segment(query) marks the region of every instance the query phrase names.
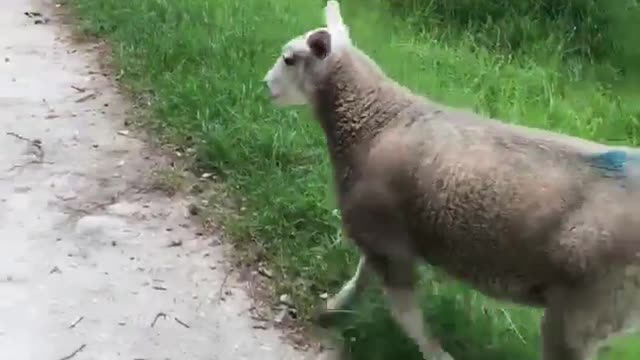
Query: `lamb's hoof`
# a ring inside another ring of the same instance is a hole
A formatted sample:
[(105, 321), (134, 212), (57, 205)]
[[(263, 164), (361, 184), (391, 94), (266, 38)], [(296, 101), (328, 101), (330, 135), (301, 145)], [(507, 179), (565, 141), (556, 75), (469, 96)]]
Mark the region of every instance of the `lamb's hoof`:
[(341, 314), (339, 311), (334, 311), (327, 308), (323, 306), (319, 311), (316, 311), (316, 313), (313, 317), (313, 322), (317, 325), (324, 328), (328, 328), (332, 327), (336, 325), (338, 321), (338, 319)]
[(343, 319), (354, 312), (349, 307), (345, 306), (340, 306), (344, 303), (337, 303), (334, 301), (329, 300), (318, 309), (313, 317), (313, 322), (319, 326), (325, 328), (336, 327)]

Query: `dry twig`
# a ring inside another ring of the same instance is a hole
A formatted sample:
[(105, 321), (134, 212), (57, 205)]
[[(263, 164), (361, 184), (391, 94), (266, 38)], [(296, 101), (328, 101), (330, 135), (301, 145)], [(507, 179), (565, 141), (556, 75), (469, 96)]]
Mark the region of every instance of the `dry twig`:
[(166, 319), (167, 315), (163, 312), (159, 312), (155, 317), (150, 326), (151, 327), (153, 328), (160, 317), (163, 317), (161, 318)]
[(73, 322), (69, 327), (69, 329), (75, 328), (84, 318), (85, 317), (81, 316)]
[[(14, 132), (6, 132), (6, 135), (14, 137), (20, 140), (25, 141), (29, 143), (29, 147), (27, 152), (31, 153), (36, 156), (36, 160), (32, 160), (27, 162), (23, 164), (13, 166), (7, 171), (11, 171), (17, 168), (20, 168), (30, 164), (44, 164), (44, 151), (42, 147), (42, 141), (39, 139), (30, 139)], [(52, 164), (51, 162), (45, 162), (48, 164)]]
[(59, 359), (60, 360), (68, 360), (74, 357), (86, 348), (86, 344), (82, 344), (82, 345), (70, 354)]
[(224, 293), (224, 288), (232, 271), (233, 270), (228, 270), (230, 271), (227, 271), (222, 283), (221, 284), (219, 290), (219, 300), (222, 300), (223, 298)]
[(33, 140), (29, 139), (14, 132), (6, 132), (6, 135), (14, 137), (20, 140), (26, 141), (29, 142), (33, 142)]
[(174, 317), (174, 320), (178, 323), (186, 328), (190, 329), (190, 326), (179, 319), (180, 318)]
[(71, 85), (71, 88), (81, 93), (83, 93), (87, 90), (84, 88), (83, 88), (73, 85)]

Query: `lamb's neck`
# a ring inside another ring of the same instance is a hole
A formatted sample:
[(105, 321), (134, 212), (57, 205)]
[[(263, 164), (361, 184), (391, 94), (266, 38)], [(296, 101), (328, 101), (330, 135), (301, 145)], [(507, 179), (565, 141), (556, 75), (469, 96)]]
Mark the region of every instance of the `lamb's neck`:
[(369, 144), (384, 127), (399, 118), (399, 113), (407, 108), (411, 102), (412, 94), (390, 81), (376, 81), (368, 83), (364, 81), (357, 81), (351, 77), (338, 73), (326, 85), (319, 87), (315, 106), (315, 110), (325, 134), (330, 155), (334, 168), (336, 180), (340, 183), (346, 180), (362, 150), (366, 150)]

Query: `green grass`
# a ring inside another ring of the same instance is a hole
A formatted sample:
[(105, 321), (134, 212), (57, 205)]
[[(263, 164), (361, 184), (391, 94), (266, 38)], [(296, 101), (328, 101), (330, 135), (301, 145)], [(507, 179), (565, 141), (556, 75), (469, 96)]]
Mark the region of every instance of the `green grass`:
[[(323, 1), (295, 0), (71, 0), (78, 12), (83, 29), (112, 40), (118, 66), (123, 70), (122, 81), (136, 91), (153, 95), (153, 120), (147, 125), (174, 144), (195, 149), (196, 170), (218, 173), (244, 202), (240, 220), (228, 224), (237, 243), (255, 251), (270, 264), (277, 280), (278, 292), (291, 294), (306, 319), (324, 291), (332, 293), (350, 276), (358, 259), (355, 251), (340, 242), (339, 218), (335, 213), (330, 167), (321, 130), (306, 110), (279, 110), (270, 105), (260, 80), (289, 38), (321, 24)], [(459, 25), (426, 26), (419, 12), (407, 20), (396, 17), (383, 0), (348, 0), (343, 5), (343, 12), (357, 44), (370, 54), (391, 75), (412, 88), (446, 104), (473, 108), (481, 113), (520, 123), (559, 131), (601, 141), (636, 145), (640, 139), (640, 98), (634, 85), (624, 87), (596, 81), (602, 72), (617, 73), (613, 62), (604, 61), (593, 65), (579, 57), (568, 59), (551, 51), (533, 47), (512, 54), (478, 42), (476, 36)], [(432, 270), (424, 281), (425, 316), (457, 360), (531, 360), (539, 358), (538, 312), (488, 299)], [(374, 288), (355, 314), (344, 320), (340, 332), (353, 359), (388, 359), (395, 355), (408, 360), (420, 358), (416, 348), (395, 326), (378, 291)], [(635, 338), (618, 342), (605, 359), (625, 360), (638, 359), (640, 344)]]
[(547, 56), (559, 57), (565, 61), (606, 61), (616, 66), (615, 70), (604, 73), (610, 81), (622, 75), (627, 79), (632, 72), (637, 74), (640, 52), (634, 35), (640, 28), (640, 7), (637, 0), (569, 0), (565, 1), (547, 0), (526, 1), (494, 0), (385, 0), (391, 4), (393, 12), (405, 18), (417, 31), (427, 27), (429, 32), (447, 37), (451, 35), (455, 37), (461, 30), (470, 35), (475, 43), (497, 52), (510, 53), (543, 59)]

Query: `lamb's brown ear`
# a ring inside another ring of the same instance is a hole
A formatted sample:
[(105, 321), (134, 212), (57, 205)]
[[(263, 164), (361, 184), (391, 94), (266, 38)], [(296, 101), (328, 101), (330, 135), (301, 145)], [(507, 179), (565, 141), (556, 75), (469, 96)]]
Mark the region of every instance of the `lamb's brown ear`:
[(321, 59), (325, 58), (330, 53), (331, 49), (331, 36), (329, 32), (325, 30), (318, 30), (309, 36), (307, 40), (308, 45), (313, 55), (318, 58)]

